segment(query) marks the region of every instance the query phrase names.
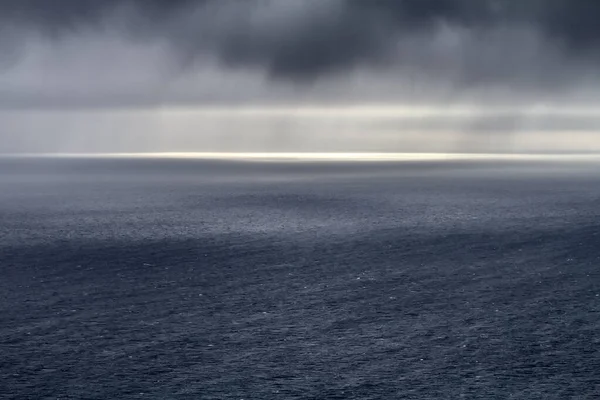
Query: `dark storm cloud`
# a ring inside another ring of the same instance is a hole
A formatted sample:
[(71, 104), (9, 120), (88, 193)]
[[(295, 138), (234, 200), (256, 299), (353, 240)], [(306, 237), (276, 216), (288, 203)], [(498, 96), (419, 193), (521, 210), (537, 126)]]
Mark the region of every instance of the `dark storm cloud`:
[(198, 4), (206, 2), (201, 0), (57, 0), (53, 1), (41, 0), (3, 0), (0, 4), (0, 15), (3, 20), (33, 26), (49, 32), (63, 32), (89, 24), (96, 24), (106, 17), (107, 12), (119, 6), (132, 6), (144, 16), (152, 18), (162, 18), (188, 4), (193, 3)]
[[(412, 54), (395, 54), (397, 41), (411, 34), (425, 34), (443, 24), (474, 31), (504, 26), (520, 26), (534, 29), (553, 45), (567, 55), (587, 62), (594, 59), (600, 46), (600, 2), (595, 0), (313, 0), (86, 0), (3, 0), (0, 4), (0, 17), (4, 24), (37, 30), (54, 38), (75, 34), (81, 29), (104, 28), (109, 17), (115, 10), (129, 10), (124, 29), (129, 38), (166, 39), (179, 60), (191, 64), (199, 57), (210, 55), (218, 57), (225, 64), (238, 67), (262, 67), (274, 77), (297, 80), (316, 78), (330, 72), (364, 65), (392, 62), (400, 64), (414, 63)], [(273, 22), (277, 14), (266, 21), (259, 20), (269, 8), (285, 13), (285, 7), (291, 8), (279, 25)], [(481, 75), (483, 80), (505, 79), (492, 68), (489, 78), (483, 71), (475, 71), (474, 76)], [(265, 11), (257, 18), (252, 9), (261, 9)], [(505, 45), (501, 50), (511, 52)]]

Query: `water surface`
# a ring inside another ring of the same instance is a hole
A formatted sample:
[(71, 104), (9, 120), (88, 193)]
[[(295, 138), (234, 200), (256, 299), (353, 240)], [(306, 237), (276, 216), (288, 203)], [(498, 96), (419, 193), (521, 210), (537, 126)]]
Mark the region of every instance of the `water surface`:
[(595, 398), (600, 395), (600, 268), (600, 177), (595, 159), (517, 158), (476, 158), (375, 160), (245, 158), (105, 157), (0, 157), (0, 398), (107, 399), (248, 399), (491, 398), (536, 399)]

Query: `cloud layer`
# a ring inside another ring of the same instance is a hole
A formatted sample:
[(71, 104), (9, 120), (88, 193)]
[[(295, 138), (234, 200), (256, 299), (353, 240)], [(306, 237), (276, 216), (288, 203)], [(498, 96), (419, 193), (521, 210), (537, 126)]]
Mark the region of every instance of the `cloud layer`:
[[(177, 0), (7, 0), (0, 3), (0, 16), (4, 70), (16, 68), (31, 55), (33, 42), (55, 50), (75, 41), (84, 53), (104, 39), (136, 51), (154, 46), (161, 49), (156, 55), (163, 67), (184, 71), (198, 69), (209, 61), (224, 67), (254, 71), (272, 80), (298, 84), (307, 84), (359, 69), (383, 69), (395, 71), (402, 79), (414, 72), (462, 87), (497, 85), (515, 89), (537, 90), (552, 89), (585, 79), (594, 79), (600, 41), (600, 28), (596, 22), (600, 14), (600, 3), (595, 1), (545, 0)], [(150, 70), (143, 56), (139, 61), (129, 60), (130, 70)], [(70, 61), (77, 58), (75, 50), (72, 54), (62, 54), (63, 68), (77, 68)], [(125, 66), (112, 72), (126, 75)]]

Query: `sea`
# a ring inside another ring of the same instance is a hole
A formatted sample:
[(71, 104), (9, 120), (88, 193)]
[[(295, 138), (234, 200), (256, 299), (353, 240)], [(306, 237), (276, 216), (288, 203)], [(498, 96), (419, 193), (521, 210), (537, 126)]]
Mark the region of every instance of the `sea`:
[(475, 156), (424, 155), (367, 156), (127, 154), (122, 155), (0, 156), (0, 399), (540, 399), (600, 399), (600, 158), (591, 156)]

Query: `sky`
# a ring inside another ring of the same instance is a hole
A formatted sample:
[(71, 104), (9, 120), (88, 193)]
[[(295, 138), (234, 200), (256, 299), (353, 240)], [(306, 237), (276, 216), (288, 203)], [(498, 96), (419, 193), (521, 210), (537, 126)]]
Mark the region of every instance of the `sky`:
[(560, 152), (600, 150), (598, 127), (600, 56), (600, 2), (591, 0), (94, 0), (3, 0), (0, 4), (0, 152), (273, 151), (402, 151)]

